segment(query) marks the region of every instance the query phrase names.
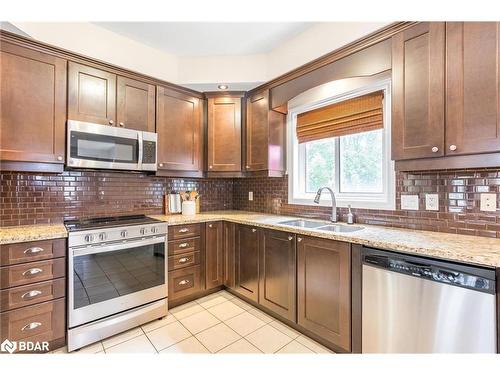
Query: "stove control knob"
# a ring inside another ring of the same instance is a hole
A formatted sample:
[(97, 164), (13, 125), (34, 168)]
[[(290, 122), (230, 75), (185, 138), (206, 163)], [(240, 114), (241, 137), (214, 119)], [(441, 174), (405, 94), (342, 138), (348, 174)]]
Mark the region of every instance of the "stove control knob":
[(99, 240), (101, 241), (105, 241), (107, 238), (107, 236), (105, 232), (103, 232), (99, 234)]
[(122, 230), (120, 234), (120, 235), (122, 238), (126, 238), (128, 235), (128, 231), (126, 230)]
[(154, 233), (158, 233), (159, 231), (159, 229), (158, 228), (153, 226), (151, 229), (151, 232)]
[(141, 227), (140, 232), (141, 235), (145, 235), (147, 232), (147, 228), (142, 228)]
[(94, 241), (94, 236), (93, 234), (92, 234), (85, 235), (85, 239), (84, 237), (85, 242), (89, 243)]

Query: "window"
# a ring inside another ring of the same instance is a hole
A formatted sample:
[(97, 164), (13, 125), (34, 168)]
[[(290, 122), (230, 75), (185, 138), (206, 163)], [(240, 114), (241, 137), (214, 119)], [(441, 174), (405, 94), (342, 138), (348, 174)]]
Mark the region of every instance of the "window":
[[(363, 208), (394, 209), (395, 204), (394, 191), (394, 168), (390, 156), (390, 81), (386, 80), (376, 84), (356, 89), (346, 94), (340, 94), (323, 99), (310, 102), (294, 108), (289, 108), (288, 130), (290, 155), (288, 164), (289, 182), (289, 204), (299, 204), (314, 205), (313, 200), (316, 193), (320, 187), (327, 186), (334, 190), (338, 207), (345, 207), (350, 203), (352, 207)], [(352, 98), (381, 89), (384, 90), (384, 128), (344, 136), (322, 139), (298, 144), (295, 131), (297, 115), (318, 108), (337, 102)], [(330, 198), (327, 194), (322, 196), (321, 205), (331, 205)]]

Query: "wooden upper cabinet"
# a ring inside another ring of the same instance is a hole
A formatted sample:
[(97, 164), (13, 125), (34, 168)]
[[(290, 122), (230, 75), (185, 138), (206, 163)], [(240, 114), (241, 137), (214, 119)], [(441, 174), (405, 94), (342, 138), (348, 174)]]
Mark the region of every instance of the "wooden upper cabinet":
[(444, 105), (445, 89), (445, 24), (441, 22), (424, 22), (401, 32), (392, 37), (392, 159), (397, 160), (444, 156), (444, 147), (445, 109)]
[(116, 121), (116, 75), (108, 72), (69, 61), (68, 68), (68, 119), (106, 125), (114, 125)]
[(0, 129), (0, 159), (8, 161), (40, 162), (47, 163), (64, 163), (66, 107), (66, 60), (59, 58), (2, 41), (0, 45), (1, 56), (0, 73), (1, 80), (0, 103), (1, 112)]
[(259, 234), (257, 229), (250, 226), (242, 225), (237, 225), (236, 232), (235, 261), (235, 290), (244, 296), (258, 303), (259, 289)]
[(298, 236), (297, 241), (297, 276), (298, 324), (347, 352), (351, 351), (351, 245), (345, 242)]
[(500, 152), (500, 86), (499, 82), (500, 62), (500, 23), (494, 22), (451, 22), (446, 24), (447, 85), (446, 92), (446, 151), (448, 155), (491, 152)]
[(288, 320), (296, 322), (296, 256), (295, 235), (285, 232), (269, 230), (261, 230), (259, 249), (260, 254), (259, 267), (259, 304), (273, 311)]
[(202, 136), (202, 109), (200, 105), (200, 99), (177, 91), (158, 86), (157, 89), (157, 102), (156, 125), (158, 136), (158, 170), (185, 171), (202, 171), (202, 155), (203, 151)]
[(241, 171), (241, 97), (231, 96), (226, 96), (222, 97), (208, 97), (208, 172), (236, 172)]
[(285, 168), (284, 162), (285, 158), (285, 133), (286, 115), (269, 109), (269, 90), (264, 91), (250, 96), (247, 100), (246, 144), (245, 172), (267, 171), (268, 176), (279, 176), (283, 175)]
[(117, 113), (116, 117), (117, 125), (123, 127), (142, 131), (155, 132), (155, 86), (147, 83), (128, 78), (117, 76)]
[(206, 289), (214, 288), (224, 284), (224, 268), (223, 221), (218, 221), (220, 222), (206, 223), (205, 238), (205, 259), (206, 271), (205, 273), (206, 277)]

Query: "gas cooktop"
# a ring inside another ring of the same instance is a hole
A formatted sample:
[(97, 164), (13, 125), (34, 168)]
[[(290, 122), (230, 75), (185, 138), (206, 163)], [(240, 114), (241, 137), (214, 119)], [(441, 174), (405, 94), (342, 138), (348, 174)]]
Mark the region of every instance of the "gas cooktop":
[(69, 232), (93, 229), (107, 228), (114, 227), (118, 227), (130, 225), (150, 224), (159, 223), (162, 221), (148, 217), (144, 215), (130, 215), (128, 216), (122, 216), (108, 217), (94, 218), (75, 220), (68, 220), (64, 222), (65, 226)]

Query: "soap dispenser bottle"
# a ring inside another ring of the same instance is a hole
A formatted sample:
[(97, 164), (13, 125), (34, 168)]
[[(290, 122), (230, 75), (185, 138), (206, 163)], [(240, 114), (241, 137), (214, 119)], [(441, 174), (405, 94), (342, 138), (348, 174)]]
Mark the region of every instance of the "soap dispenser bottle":
[(353, 224), (354, 222), (354, 216), (351, 210), (351, 205), (348, 205), (347, 223), (348, 224)]

